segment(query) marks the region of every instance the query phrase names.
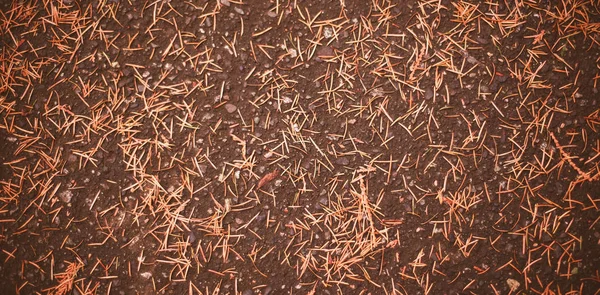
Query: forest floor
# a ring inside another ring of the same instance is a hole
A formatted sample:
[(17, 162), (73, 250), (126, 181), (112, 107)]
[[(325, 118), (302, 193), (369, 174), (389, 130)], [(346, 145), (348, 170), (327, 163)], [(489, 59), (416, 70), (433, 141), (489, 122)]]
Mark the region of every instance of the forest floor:
[(600, 74), (600, 3), (592, 0), (533, 1), (526, 0), (448, 1), (336, 0), (332, 1), (136, 0), (16, 0), (0, 3), (0, 294), (596, 294), (600, 285), (600, 109), (598, 94)]

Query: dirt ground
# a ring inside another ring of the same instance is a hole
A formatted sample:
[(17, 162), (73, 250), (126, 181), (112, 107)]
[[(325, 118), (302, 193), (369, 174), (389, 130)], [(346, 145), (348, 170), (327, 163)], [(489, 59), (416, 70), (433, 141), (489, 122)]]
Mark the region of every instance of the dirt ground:
[(548, 294), (600, 294), (600, 107), (597, 84), (600, 77), (600, 2), (593, 0), (517, 1), (263, 0), (146, 0), (13, 0), (0, 3), (0, 294)]

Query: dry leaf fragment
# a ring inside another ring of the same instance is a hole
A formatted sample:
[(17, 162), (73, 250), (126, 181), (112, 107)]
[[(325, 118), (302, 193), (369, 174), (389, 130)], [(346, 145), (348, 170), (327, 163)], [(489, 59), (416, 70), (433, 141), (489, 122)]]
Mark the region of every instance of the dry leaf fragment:
[(263, 176), (260, 180), (258, 184), (257, 189), (259, 189), (275, 178), (279, 175), (279, 171), (277, 170), (275, 170)]

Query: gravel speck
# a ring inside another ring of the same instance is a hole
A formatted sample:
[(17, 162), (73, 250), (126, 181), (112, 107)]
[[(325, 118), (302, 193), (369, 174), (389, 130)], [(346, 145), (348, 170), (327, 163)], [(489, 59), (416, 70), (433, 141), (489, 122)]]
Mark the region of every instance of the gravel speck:
[(73, 195), (73, 193), (69, 190), (65, 190), (59, 194), (60, 199), (64, 202), (66, 203), (70, 203), (72, 199)]
[(340, 157), (335, 160), (335, 163), (340, 165), (344, 165), (344, 166), (349, 164), (349, 162), (350, 162), (348, 158), (344, 157)]
[(234, 113), (237, 109), (238, 108), (234, 105), (229, 103), (224, 106), (227, 112), (230, 113)]

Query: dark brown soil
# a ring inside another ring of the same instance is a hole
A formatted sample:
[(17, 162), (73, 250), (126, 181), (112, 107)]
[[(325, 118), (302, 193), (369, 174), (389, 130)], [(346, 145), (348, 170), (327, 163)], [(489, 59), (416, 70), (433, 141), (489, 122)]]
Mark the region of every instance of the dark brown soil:
[(597, 83), (600, 78), (600, 5), (594, 0), (528, 1), (261, 1), (17, 0), (0, 4), (0, 162), (0, 294), (572, 294), (597, 294), (600, 289), (600, 112)]

